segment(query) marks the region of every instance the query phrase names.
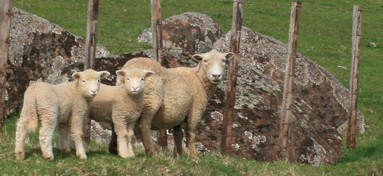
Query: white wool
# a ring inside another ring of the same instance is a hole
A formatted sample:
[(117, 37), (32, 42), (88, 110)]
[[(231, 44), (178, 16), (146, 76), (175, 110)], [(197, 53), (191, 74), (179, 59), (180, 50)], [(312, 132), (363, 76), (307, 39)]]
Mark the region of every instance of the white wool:
[[(145, 147), (146, 153), (150, 155), (154, 153), (154, 148), (152, 140), (150, 136), (152, 129), (166, 129), (173, 128), (175, 144), (175, 150), (178, 154), (182, 154), (182, 141), (183, 133), (181, 127), (182, 122), (186, 124), (188, 155), (192, 157), (196, 157), (195, 140), (195, 133), (196, 127), (202, 116), (206, 108), (209, 97), (213, 94), (218, 84), (222, 81), (226, 67), (226, 61), (232, 57), (234, 53), (221, 53), (214, 50), (207, 53), (194, 55), (192, 58), (201, 62), (195, 68), (177, 67), (179, 68), (166, 69), (160, 66), (159, 63), (149, 58), (136, 58), (127, 62), (122, 69), (137, 68), (147, 69), (156, 72), (159, 76), (146, 85), (151, 91), (144, 91), (144, 107), (139, 124), (140, 134)], [(121, 84), (123, 81), (117, 77), (117, 85)]]
[(101, 84), (100, 93), (92, 100), (90, 111), (90, 118), (99, 122), (113, 122), (114, 128), (117, 135), (118, 147), (119, 155), (124, 158), (132, 157), (134, 154), (132, 147), (132, 142), (133, 130), (136, 120), (140, 117), (143, 106), (143, 95), (144, 85), (146, 77), (154, 73), (150, 70), (136, 69), (120, 70), (116, 72), (120, 79), (124, 79), (124, 84), (116, 86), (110, 86)]
[(64, 152), (70, 152), (69, 138), (71, 137), (75, 144), (76, 150), (76, 155), (81, 159), (86, 159), (86, 156), (82, 141), (82, 126), (83, 118), (88, 116), (89, 103), (97, 94), (99, 90), (99, 79), (108, 76), (110, 72), (104, 71), (98, 72), (91, 69), (81, 72), (75, 73), (71, 76), (76, 80), (73, 82), (66, 82), (56, 85), (40, 82), (33, 84), (26, 89), (24, 96), (24, 102), (20, 117), (17, 122), (16, 133), (15, 155), (17, 160), (23, 160), (25, 157), (25, 153), (24, 148), (25, 140), (29, 132), (33, 131), (37, 128), (39, 120), (41, 122), (41, 126), (39, 134), (39, 139), (43, 157), (50, 160), (54, 159), (52, 148), (52, 141), (54, 130), (58, 124), (60, 138), (59, 145), (60, 150)]

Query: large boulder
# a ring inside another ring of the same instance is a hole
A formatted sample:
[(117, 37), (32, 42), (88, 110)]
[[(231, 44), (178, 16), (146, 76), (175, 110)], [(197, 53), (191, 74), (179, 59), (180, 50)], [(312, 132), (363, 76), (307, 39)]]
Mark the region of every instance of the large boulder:
[[(287, 57), (287, 49), (286, 45), (272, 38), (259, 34), (244, 27), (242, 31), (239, 64), (237, 89), (233, 129), (231, 154), (247, 158), (268, 161), (278, 160), (277, 140), (279, 131), (279, 116), (282, 99), (282, 91), (284, 79), (285, 61)], [(298, 53), (293, 90), (292, 117), (289, 142), (292, 153), (292, 160), (313, 165), (330, 164), (336, 163), (341, 153), (342, 147), (342, 139), (341, 135), (347, 120), (348, 90), (333, 76), (321, 67)], [(21, 107), (23, 94), (30, 81), (39, 80), (54, 83), (70, 80), (69, 75), (74, 71), (83, 69), (84, 51), (84, 41), (80, 38), (45, 20), (36, 16), (15, 9), (12, 21), (10, 54), (7, 76), (7, 101), (8, 111), (12, 112)], [(223, 51), (228, 51), (230, 32), (223, 37), (217, 24), (205, 15), (197, 13), (186, 13), (172, 17), (163, 22), (164, 56), (166, 67), (189, 66), (197, 65), (189, 59), (191, 55), (208, 51), (213, 48)], [(226, 82), (224, 82), (213, 96), (207, 109), (198, 127), (197, 144), (200, 152), (208, 152), (217, 150), (221, 140), (223, 113)], [(108, 70), (113, 73), (120, 68), (131, 58), (139, 56), (152, 56), (151, 50), (111, 57), (105, 48), (98, 46), (95, 70)], [(103, 129), (97, 123), (93, 123), (92, 136), (98, 142), (107, 142), (110, 135), (110, 131)], [(358, 112), (359, 132), (364, 133), (364, 125), (363, 116)], [(103, 82), (113, 86), (116, 76), (112, 76)]]
[[(241, 46), (238, 60), (239, 64), (236, 94), (235, 113), (234, 118), (232, 139), (232, 154), (239, 155), (246, 158), (251, 158), (259, 160), (270, 161), (278, 159), (279, 153), (277, 145), (280, 128), (280, 117), (285, 67), (288, 50), (286, 45), (272, 38), (262, 35), (244, 27), (241, 33)], [(292, 102), (292, 116), (288, 143), (290, 144), (291, 160), (307, 163), (312, 165), (335, 164), (339, 159), (342, 149), (342, 139), (341, 134), (347, 121), (348, 113), (348, 90), (332, 75), (314, 62), (298, 54), (294, 71), (293, 97)], [(198, 138), (207, 149), (215, 148), (220, 141), (221, 128), (223, 116), (224, 96), (227, 83), (223, 83), (211, 102), (199, 128)], [(230, 32), (215, 43), (215, 48), (222, 51), (229, 51)], [(364, 133), (364, 117), (358, 111), (358, 126), (359, 132)]]
[[(231, 154), (243, 157), (266, 161), (273, 161), (279, 158), (278, 139), (281, 107), (285, 66), (288, 50), (286, 45), (272, 38), (262, 35), (244, 27), (241, 34), (238, 77), (233, 130), (231, 141), (232, 145)], [(349, 103), (348, 90), (332, 75), (320, 66), (298, 53), (294, 74), (295, 76), (293, 90), (292, 115), (289, 143), (291, 154), (291, 160), (297, 161), (313, 165), (334, 164), (338, 161), (342, 150), (342, 132), (344, 135), (349, 110), (347, 104)], [(224, 82), (217, 91), (210, 103), (198, 127), (197, 144), (200, 152), (207, 152), (219, 149), (222, 131), (223, 111), (225, 100), (226, 82)], [(163, 34), (169, 35), (165, 39), (174, 39), (173, 43), (177, 43), (178, 38), (187, 38), (191, 29), (184, 29), (191, 26), (185, 24), (188, 18), (184, 14), (164, 20), (163, 24), (172, 24), (171, 28), (164, 28)], [(188, 57), (172, 57), (173, 48), (165, 47), (164, 54), (165, 60), (172, 59), (172, 66), (192, 66), (196, 64), (190, 61), (190, 56), (198, 50), (188, 50), (188, 45), (177, 45), (176, 50), (186, 52)], [(221, 51), (229, 51), (230, 32), (215, 42), (213, 47)], [(364, 118), (358, 111), (358, 128), (360, 133), (364, 133)], [(180, 32), (172, 31), (176, 28), (181, 28), (185, 35), (180, 36)], [(203, 45), (210, 49), (210, 43)], [(146, 30), (142, 35), (148, 35)]]
[[(23, 98), (23, 94), (31, 81), (43, 81), (55, 84), (69, 80), (72, 72), (84, 69), (81, 67), (77, 67), (72, 70), (65, 70), (69, 65), (77, 63), (83, 63), (85, 50), (84, 49), (85, 43), (83, 39), (72, 34), (58, 26), (40, 17), (36, 16), (13, 7), (13, 12), (11, 20), (10, 41), (9, 58), (6, 78), (7, 82), (6, 88), (7, 94), (6, 98), (7, 114), (14, 112), (22, 106)], [(109, 53), (105, 48), (98, 46), (96, 54), (97, 57), (105, 56)]]
[[(56, 84), (66, 81), (70, 81), (72, 73), (84, 69), (85, 47), (85, 42), (82, 38), (71, 33), (56, 25), (51, 23), (45, 19), (18, 9), (14, 7), (11, 21), (9, 57), (6, 78), (7, 79), (6, 90), (6, 111), (7, 115), (21, 110), (25, 90), (29, 86), (31, 82), (40, 81)], [(130, 54), (124, 54), (114, 57), (108, 57), (109, 51), (101, 46), (97, 45), (95, 67), (96, 70), (107, 70), (113, 73), (118, 69), (122, 67), (126, 61), (133, 57), (148, 56), (141, 52)], [(91, 134), (92, 139), (101, 142), (105, 142), (109, 141), (111, 131), (102, 129), (98, 123), (92, 122), (92, 130)], [(102, 79), (103, 83), (113, 85), (114, 83), (115, 75), (112, 75), (105, 80)]]
[[(164, 56), (164, 62), (162, 63), (165, 67), (169, 67), (180, 66), (180, 64), (176, 64), (176, 60), (182, 64), (193, 64), (192, 60), (190, 60), (191, 56), (196, 53), (204, 53), (209, 51), (213, 48), (213, 44), (222, 36), (222, 32), (220, 29), (218, 24), (213, 22), (211, 18), (205, 14), (200, 13), (196, 12), (188, 12), (178, 15), (172, 16), (163, 21), (161, 27), (162, 31), (162, 35)], [(138, 41), (141, 42), (152, 43), (152, 32), (151, 27), (138, 36)], [(149, 51), (148, 55), (152, 55)]]

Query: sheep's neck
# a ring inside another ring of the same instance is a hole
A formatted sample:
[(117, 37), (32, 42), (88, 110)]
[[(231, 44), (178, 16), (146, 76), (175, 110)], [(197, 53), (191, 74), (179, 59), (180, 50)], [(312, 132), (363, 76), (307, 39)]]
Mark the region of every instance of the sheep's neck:
[(126, 88), (125, 85), (119, 85), (121, 86), (116, 86), (116, 91), (115, 89), (114, 93), (121, 96), (118, 96), (119, 101), (123, 102), (127, 105), (128, 105), (132, 106), (132, 102), (136, 107), (142, 106), (143, 94), (144, 93), (134, 94), (130, 93)]
[(117, 87), (117, 89), (120, 93), (120, 95), (125, 95), (121, 97), (129, 97), (134, 100), (138, 100), (143, 98), (143, 93), (135, 94), (132, 93), (125, 89), (127, 88), (123, 85), (121, 85)]
[(74, 81), (76, 82), (71, 82), (69, 83), (71, 88), (69, 88), (73, 90), (71, 91), (74, 92), (79, 95), (76, 96), (82, 97), (84, 98), (80, 101), (84, 101), (87, 104), (89, 104), (92, 100), (94, 97), (91, 97), (81, 94), (79, 90), (78, 92), (78, 85), (79, 87), (78, 83), (79, 85), (78, 81)]
[(203, 72), (202, 70), (199, 70), (197, 74), (198, 74), (199, 81), (200, 81), (207, 95), (208, 100), (212, 95), (213, 95), (216, 90), (217, 86), (216, 84), (212, 84), (210, 81)]

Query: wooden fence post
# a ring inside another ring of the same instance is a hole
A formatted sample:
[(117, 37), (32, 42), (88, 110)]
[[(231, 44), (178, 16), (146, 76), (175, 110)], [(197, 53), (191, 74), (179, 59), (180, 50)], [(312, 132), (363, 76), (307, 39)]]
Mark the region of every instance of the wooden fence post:
[[(89, 0), (88, 3), (87, 27), (85, 53), (84, 69), (94, 68), (94, 62), (96, 55), (96, 40), (97, 22), (98, 18), (99, 0)], [(91, 122), (89, 118), (84, 118), (83, 127), (83, 137), (85, 142), (87, 143), (90, 141), (91, 133), (90, 135), (91, 126)]]
[(96, 42), (97, 26), (98, 14), (99, 4), (99, 0), (89, 0), (88, 5), (88, 11), (87, 24), (86, 43), (86, 47), (85, 58), (84, 69), (92, 68), (94, 67), (94, 63), (96, 51)]
[(160, 62), (162, 65), (162, 51), (163, 47), (162, 40), (162, 34), (161, 27), (162, 23), (161, 16), (161, 11), (160, 0), (151, 0), (151, 18), (152, 38), (152, 42), (153, 48), (155, 52), (155, 57), (159, 63)]
[[(155, 58), (161, 65), (163, 64), (162, 59), (162, 51), (163, 47), (162, 40), (162, 32), (161, 27), (162, 23), (161, 14), (161, 9), (160, 0), (151, 0), (151, 18), (152, 38), (152, 46), (154, 50)], [(163, 147), (167, 147), (168, 144), (167, 139), (167, 130), (165, 129), (160, 129), (162, 130), (158, 130), (157, 138), (158, 140), (158, 144)]]
[(227, 153), (231, 150), (232, 138), (232, 127), (234, 112), (235, 98), (237, 79), (237, 71), (238, 63), (237, 61), (239, 53), (241, 33), (242, 28), (243, 6), (243, 0), (233, 0), (233, 11), (232, 26), (231, 33), (230, 50), (234, 53), (234, 57), (230, 60), (229, 69), (229, 76), (227, 89), (226, 94), (226, 102), (224, 111), (223, 124), (223, 128), (221, 140), (221, 148), (222, 152)]
[(12, 1), (10, 0), (0, 0), (0, 130), (4, 126), (4, 122), (6, 115), (5, 95), (6, 91), (6, 76), (7, 64), (9, 48), (10, 40), (9, 36), (10, 34), (10, 27), (12, 11)]
[(361, 29), (361, 13), (362, 9), (359, 5), (354, 5), (353, 10), (353, 17), (352, 40), (352, 58), (350, 78), (350, 83), (349, 98), (350, 96), (349, 112), (348, 127), (347, 140), (348, 148), (353, 149), (355, 149), (356, 132), (357, 112), (358, 89), (358, 79), (359, 65), (360, 51)]
[(292, 151), (292, 148), (288, 149), (288, 141), (290, 129), (291, 106), (292, 98), (292, 89), (294, 74), (294, 66), (296, 58), (297, 41), (298, 35), (299, 19), (300, 9), (301, 5), (300, 2), (293, 2), (291, 9), (290, 23), (289, 32), (288, 55), (286, 66), (284, 85), (283, 92), (282, 109), (281, 107), (280, 122), (279, 145), (280, 150), (282, 157), (289, 158)]

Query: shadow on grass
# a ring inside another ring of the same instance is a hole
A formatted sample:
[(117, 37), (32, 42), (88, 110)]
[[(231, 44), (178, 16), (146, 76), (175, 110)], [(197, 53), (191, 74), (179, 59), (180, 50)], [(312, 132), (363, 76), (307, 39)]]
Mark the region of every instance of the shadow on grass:
[[(77, 158), (75, 150), (72, 149), (70, 152), (66, 153), (62, 152), (58, 149), (53, 149), (54, 156), (54, 160), (66, 159), (73, 158)], [(25, 151), (25, 160), (28, 160), (29, 158), (40, 157), (42, 160), (43, 158), (42, 153), (40, 148), (30, 148)], [(105, 151), (90, 151), (86, 153), (86, 154), (88, 158), (93, 157), (104, 156), (108, 155), (110, 156), (114, 156), (119, 157), (116, 155), (112, 155)]]
[[(345, 146), (344, 149), (343, 154), (339, 162), (339, 163), (343, 163), (356, 162), (363, 160), (361, 159), (377, 160), (382, 157), (383, 153), (382, 154), (383, 148), (383, 141), (379, 141), (378, 143), (371, 143), (370, 145), (366, 146), (367, 145), (362, 146), (358, 146), (358, 144), (354, 150), (350, 149)], [(383, 139), (383, 136), (380, 136), (380, 139)]]
[[(44, 159), (40, 148), (30, 148), (25, 150), (25, 159), (23, 160), (28, 160), (30, 158), (37, 157), (41, 157), (39, 158)], [(64, 153), (62, 152), (58, 149), (53, 149), (54, 159), (54, 160), (58, 159), (62, 159), (72, 157), (76, 157), (75, 153), (76, 152), (72, 151), (68, 153)]]

